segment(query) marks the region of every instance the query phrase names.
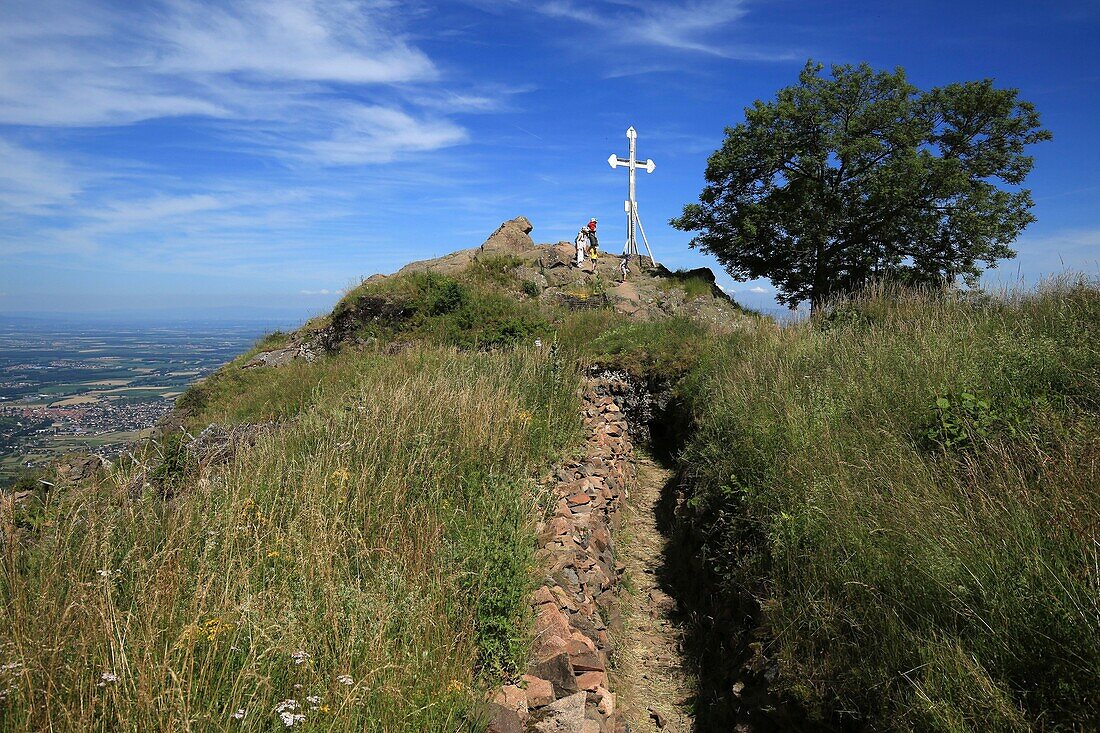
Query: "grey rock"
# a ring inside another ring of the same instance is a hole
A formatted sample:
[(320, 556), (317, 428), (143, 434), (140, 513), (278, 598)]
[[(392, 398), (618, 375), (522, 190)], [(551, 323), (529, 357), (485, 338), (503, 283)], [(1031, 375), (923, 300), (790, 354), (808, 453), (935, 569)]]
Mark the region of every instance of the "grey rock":
[(579, 733), (585, 721), (585, 706), (588, 695), (582, 691), (560, 699), (541, 709), (538, 720), (532, 728), (539, 733)]

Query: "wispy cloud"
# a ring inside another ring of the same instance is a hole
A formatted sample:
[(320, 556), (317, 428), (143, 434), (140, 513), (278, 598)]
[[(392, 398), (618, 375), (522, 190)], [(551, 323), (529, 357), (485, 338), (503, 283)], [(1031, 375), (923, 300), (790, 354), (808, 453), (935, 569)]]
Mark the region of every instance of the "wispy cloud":
[[(790, 60), (799, 56), (786, 50), (771, 50), (747, 41), (735, 41), (735, 33), (748, 11), (748, 0), (690, 0), (686, 3), (663, 0), (607, 0), (581, 3), (574, 0), (546, 0), (530, 3), (523, 0), (472, 0), (473, 4), (487, 9), (504, 5), (514, 9), (526, 8), (545, 16), (574, 22), (601, 31), (595, 40), (603, 45), (630, 46), (642, 45), (674, 51), (708, 55), (728, 59), (760, 61)], [(616, 76), (631, 75), (630, 67), (619, 67), (612, 73)], [(656, 70), (668, 70), (666, 65), (657, 65)]]
[[(61, 127), (120, 125), (165, 117), (196, 116), (220, 123), (221, 135), (237, 135), (256, 152), (315, 157), (317, 162), (337, 164), (390, 161), (402, 154), (456, 145), (468, 139), (465, 129), (443, 115), (492, 105), (492, 99), (451, 91), (451, 110), (442, 111), (444, 94), (429, 90), (440, 74), (430, 58), (403, 38), (397, 4), (348, 0), (245, 0), (232, 5), (166, 0), (152, 8), (111, 9), (89, 0), (16, 1), (0, 5), (0, 124)], [(430, 111), (415, 108), (422, 99), (432, 102)], [(410, 99), (402, 102), (401, 93), (407, 86)]]
[(329, 84), (379, 85), (431, 81), (439, 75), (430, 59), (392, 30), (397, 24), (391, 3), (303, 0), (250, 0), (230, 5), (167, 0), (147, 11), (133, 5), (114, 10), (88, 0), (15, 0), (0, 5), (0, 124), (75, 126), (121, 124), (167, 116), (195, 115), (222, 118), (261, 116), (289, 106), (277, 101), (302, 99), (323, 92)]
[(456, 145), (466, 141), (468, 136), (465, 129), (442, 117), (427, 117), (415, 118), (400, 110), (385, 107), (357, 105), (346, 109), (328, 138), (307, 143), (303, 149), (321, 162), (337, 165), (347, 165), (389, 161), (401, 153), (429, 151)]
[(0, 219), (4, 218), (4, 213), (18, 210), (26, 214), (40, 212), (44, 208), (71, 201), (80, 190), (83, 176), (59, 157), (40, 153), (0, 139)]

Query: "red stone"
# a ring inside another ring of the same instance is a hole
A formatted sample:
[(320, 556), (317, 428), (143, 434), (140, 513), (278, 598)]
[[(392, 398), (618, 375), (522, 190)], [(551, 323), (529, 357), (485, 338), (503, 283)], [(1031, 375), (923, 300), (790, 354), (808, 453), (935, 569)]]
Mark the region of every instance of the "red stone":
[(525, 692), (527, 704), (529, 709), (541, 707), (555, 701), (554, 693), (552, 685), (550, 681), (530, 675), (523, 675), (522, 680), (526, 687)]

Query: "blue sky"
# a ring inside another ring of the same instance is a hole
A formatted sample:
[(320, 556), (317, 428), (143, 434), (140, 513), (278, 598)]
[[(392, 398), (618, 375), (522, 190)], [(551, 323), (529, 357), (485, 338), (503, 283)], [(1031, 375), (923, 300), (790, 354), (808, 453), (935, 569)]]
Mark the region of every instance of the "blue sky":
[[(625, 172), (607, 167), (609, 153), (625, 154), (625, 128), (638, 128), (640, 157), (655, 159), (656, 172), (639, 180), (639, 213), (660, 259), (671, 267), (714, 265), (666, 222), (699, 194), (706, 159), (747, 105), (793, 82), (808, 57), (828, 64), (866, 61), (881, 69), (902, 65), (920, 88), (990, 76), (1036, 104), (1055, 140), (1038, 146), (1031, 178), (1038, 220), (1018, 241), (1019, 259), (1003, 263), (994, 279), (1030, 282), (1064, 267), (1100, 273), (1100, 2), (830, 2), (815, 0), (659, 2), (655, 0), (471, 0), (439, 3), (336, 0), (187, 1), (4, 0), (0, 5), (0, 312), (115, 311), (171, 316), (216, 312), (297, 317), (328, 310), (342, 289), (368, 275), (479, 243), (503, 220), (522, 214), (533, 220), (535, 241), (566, 240), (590, 215), (599, 218), (606, 248), (617, 248), (624, 232)], [(772, 305), (768, 282), (734, 283), (723, 273), (719, 280), (747, 305)]]

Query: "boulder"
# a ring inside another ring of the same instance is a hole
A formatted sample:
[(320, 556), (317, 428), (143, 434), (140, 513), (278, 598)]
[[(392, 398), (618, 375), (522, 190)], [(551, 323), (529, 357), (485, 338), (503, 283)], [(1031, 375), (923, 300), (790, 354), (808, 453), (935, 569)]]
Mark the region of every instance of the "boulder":
[(550, 681), (531, 675), (523, 675), (522, 680), (526, 686), (525, 690), (527, 706), (529, 710), (545, 706), (553, 702), (555, 698), (553, 687)]
[(479, 253), (502, 255), (526, 253), (534, 249), (535, 245), (529, 234), (534, 227), (526, 217), (521, 216), (505, 222), (481, 245)]
[(577, 692), (577, 686), (575, 672), (570, 661), (570, 657), (568, 653), (563, 652), (546, 659), (537, 662), (530, 667), (530, 675), (551, 682), (555, 697), (564, 697)]
[(528, 718), (529, 711), (526, 692), (518, 686), (514, 685), (505, 685), (493, 696), (492, 703), (516, 712), (522, 722)]
[(487, 733), (523, 733), (523, 721), (520, 715), (514, 710), (496, 703), (489, 704), (491, 718), (487, 729)]
[(533, 729), (539, 733), (578, 733), (583, 730), (585, 722), (585, 706), (588, 694), (582, 691), (560, 699), (542, 709), (539, 721), (534, 724)]

